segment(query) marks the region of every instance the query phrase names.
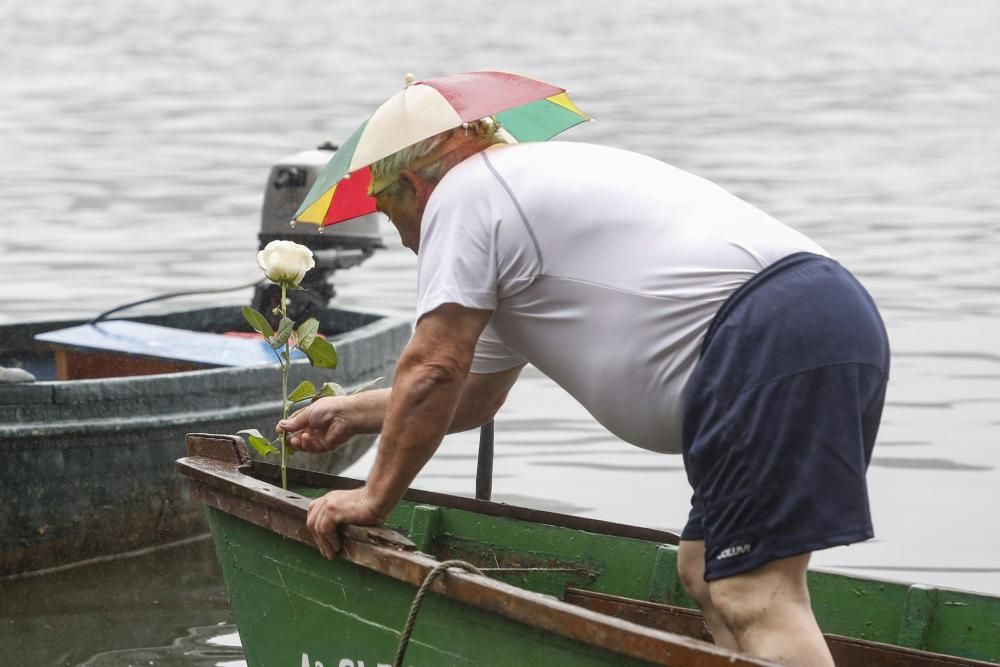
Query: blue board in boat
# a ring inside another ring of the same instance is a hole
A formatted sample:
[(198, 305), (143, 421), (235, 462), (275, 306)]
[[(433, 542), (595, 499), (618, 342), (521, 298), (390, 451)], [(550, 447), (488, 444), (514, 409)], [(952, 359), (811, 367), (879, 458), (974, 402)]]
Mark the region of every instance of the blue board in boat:
[[(184, 361), (215, 366), (239, 367), (278, 363), (277, 358), (270, 345), (262, 339), (185, 330), (124, 320), (111, 320), (92, 324), (86, 324), (35, 335), (36, 340), (77, 348), (81, 348)], [(292, 359), (306, 358), (301, 351), (293, 348)]]

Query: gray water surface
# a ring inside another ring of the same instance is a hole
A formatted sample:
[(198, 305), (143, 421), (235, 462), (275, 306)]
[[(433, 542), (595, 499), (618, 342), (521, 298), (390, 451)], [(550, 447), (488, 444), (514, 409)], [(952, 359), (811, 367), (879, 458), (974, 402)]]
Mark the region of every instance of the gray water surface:
[[(133, 2), (48, 0), (0, 5), (0, 236), (6, 280), (0, 283), (0, 322), (87, 316), (130, 300), (179, 289), (242, 284), (257, 277), (254, 254), (264, 180), (272, 161), (326, 140), (341, 141), (379, 103), (398, 89), (407, 70), (423, 78), (484, 67), (519, 71), (566, 86), (597, 122), (572, 129), (564, 138), (632, 148), (707, 177), (814, 238), (860, 277), (883, 309), (895, 355), (887, 408), (869, 479), (877, 540), (815, 555), (816, 565), (875, 576), (1000, 593), (1000, 523), (995, 519), (1000, 462), (1000, 128), (1000, 3), (920, 0), (772, 2), (726, 1), (442, 3), (336, 2)], [(657, 527), (679, 528), (686, 518), (689, 490), (678, 459), (642, 452), (615, 441), (569, 397), (537, 372), (528, 372), (498, 418), (495, 494), (502, 500)], [(180, 597), (128, 596), (139, 632), (126, 642), (115, 623), (101, 622), (122, 604), (123, 587), (95, 576), (19, 583), (19, 598), (4, 597), (0, 618), (8, 629), (0, 645), (17, 647), (36, 664), (227, 664), (232, 655), (163, 658), (157, 651), (170, 646), (224, 647), (233, 633), (223, 608), (187, 613), (193, 599), (219, 600), (218, 581)], [(414, 304), (414, 261), (387, 227), (389, 248), (363, 266), (336, 276), (340, 305), (409, 314)], [(415, 486), (472, 494), (475, 435), (450, 437)], [(184, 300), (183, 306), (224, 301), (215, 296)], [(363, 477), (370, 455), (351, 471)], [(85, 600), (71, 591), (94, 584)], [(152, 566), (129, 577), (157, 576)], [(30, 652), (53, 641), (52, 652)]]

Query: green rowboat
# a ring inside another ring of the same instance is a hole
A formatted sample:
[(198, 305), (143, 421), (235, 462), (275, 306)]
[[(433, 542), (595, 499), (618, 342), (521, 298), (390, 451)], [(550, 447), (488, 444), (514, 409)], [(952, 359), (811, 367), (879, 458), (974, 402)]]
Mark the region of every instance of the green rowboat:
[[(248, 662), (253, 667), (386, 667), (393, 662), (415, 594), (430, 572), (444, 561), (460, 560), (478, 567), (479, 574), (451, 568), (433, 581), (418, 613), (403, 664), (415, 667), (455, 665), (762, 665), (771, 664), (714, 647), (692, 600), (685, 595), (676, 573), (676, 534), (432, 493), (412, 490), (381, 528), (344, 527), (342, 555), (333, 562), (321, 558), (304, 523), (309, 500), (335, 488), (355, 488), (363, 482), (309, 471), (289, 471), (289, 491), (279, 489), (277, 467), (249, 459), (241, 439), (222, 435), (189, 435), (186, 457), (176, 463), (192, 495), (207, 506), (209, 522)], [(1000, 597), (814, 571), (809, 576), (814, 608), (838, 665), (980, 665), (1000, 663)]]

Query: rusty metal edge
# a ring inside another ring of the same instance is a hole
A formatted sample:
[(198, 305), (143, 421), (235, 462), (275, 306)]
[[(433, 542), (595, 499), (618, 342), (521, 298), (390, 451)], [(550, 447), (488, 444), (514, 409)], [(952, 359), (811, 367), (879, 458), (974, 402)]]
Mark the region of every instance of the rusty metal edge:
[(220, 461), (229, 462), (240, 465), (249, 464), (250, 458), (245, 441), (239, 436), (231, 435), (196, 433), (190, 433), (186, 435), (185, 442), (186, 451), (189, 456), (200, 456)]
[[(528, 625), (613, 652), (655, 664), (698, 667), (735, 666), (768, 666), (776, 663), (744, 656), (688, 637), (653, 629), (598, 613), (491, 579), (459, 572), (450, 572), (433, 583), (432, 591)], [(284, 536), (316, 547), (304, 523), (309, 499), (244, 475), (237, 464), (193, 455), (177, 461), (177, 471), (188, 477), (191, 493), (205, 504)], [(342, 532), (343, 545), (340, 557), (361, 566), (418, 587), (438, 561), (413, 551), (373, 543), (366, 531), (350, 526)]]

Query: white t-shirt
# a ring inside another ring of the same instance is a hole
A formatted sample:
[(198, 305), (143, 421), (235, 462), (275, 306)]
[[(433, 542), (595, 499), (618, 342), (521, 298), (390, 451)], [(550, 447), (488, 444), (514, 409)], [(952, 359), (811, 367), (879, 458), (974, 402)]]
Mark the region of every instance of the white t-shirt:
[(680, 452), (684, 387), (696, 363), (704, 333), (717, 309), (735, 289), (769, 264), (800, 250), (827, 255), (816, 243), (708, 181), (648, 157), (622, 150), (578, 143), (548, 142), (493, 146), (452, 168), (434, 190), (423, 215), (418, 261), (418, 318), (446, 303), (495, 311), (474, 352), (473, 373), (494, 373), (530, 362), (575, 397), (600, 423), (623, 440), (651, 451)]

